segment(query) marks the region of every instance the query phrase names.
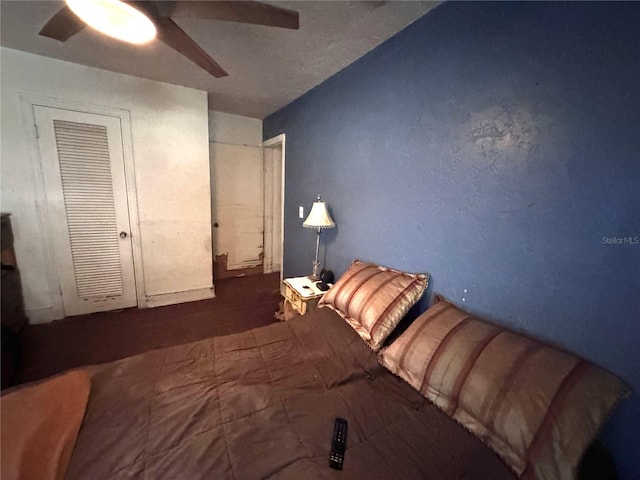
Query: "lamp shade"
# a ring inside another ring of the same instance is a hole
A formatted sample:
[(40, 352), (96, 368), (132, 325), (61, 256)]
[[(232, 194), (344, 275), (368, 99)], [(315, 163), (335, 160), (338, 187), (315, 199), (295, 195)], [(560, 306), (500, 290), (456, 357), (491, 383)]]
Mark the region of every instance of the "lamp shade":
[(328, 211), (327, 210), (325, 202), (320, 200), (319, 196), (317, 201), (313, 203), (310, 213), (304, 222), (302, 227), (308, 228), (321, 229), (332, 228), (336, 226)]

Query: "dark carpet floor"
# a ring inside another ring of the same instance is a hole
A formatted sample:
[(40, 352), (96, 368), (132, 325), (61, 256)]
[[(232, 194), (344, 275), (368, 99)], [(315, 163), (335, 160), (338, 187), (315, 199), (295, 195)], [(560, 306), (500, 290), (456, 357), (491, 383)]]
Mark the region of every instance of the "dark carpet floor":
[(112, 361), (159, 348), (192, 342), (213, 336), (232, 334), (275, 322), (274, 315), (281, 297), (279, 291), (279, 273), (216, 280), (216, 299), (145, 309), (131, 309), (115, 312), (106, 312), (74, 317), (46, 324), (26, 326), (21, 335), (24, 347), (24, 361), (20, 376), (20, 382), (36, 380), (76, 367)]

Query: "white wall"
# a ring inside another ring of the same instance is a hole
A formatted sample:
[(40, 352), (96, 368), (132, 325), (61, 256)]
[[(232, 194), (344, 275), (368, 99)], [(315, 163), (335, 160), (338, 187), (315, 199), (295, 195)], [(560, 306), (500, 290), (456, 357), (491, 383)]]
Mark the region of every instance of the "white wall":
[(263, 123), (262, 120), (219, 112), (210, 110), (209, 113), (209, 136), (211, 142), (239, 145), (257, 146), (262, 147), (262, 127)]
[(1, 72), (1, 186), (2, 210), (12, 213), (17, 259), (21, 271), (26, 308), (33, 321), (46, 321), (52, 319), (52, 301), (47, 289), (42, 229), (35, 200), (36, 180), (30, 156), (30, 143), (34, 140), (21, 121), (19, 93), (39, 95), (127, 110), (130, 115), (142, 249), (145, 292), (150, 304), (171, 303), (187, 299), (207, 298), (213, 296), (210, 215), (209, 152), (207, 96), (204, 92), (87, 67), (9, 49), (2, 47), (0, 56)]

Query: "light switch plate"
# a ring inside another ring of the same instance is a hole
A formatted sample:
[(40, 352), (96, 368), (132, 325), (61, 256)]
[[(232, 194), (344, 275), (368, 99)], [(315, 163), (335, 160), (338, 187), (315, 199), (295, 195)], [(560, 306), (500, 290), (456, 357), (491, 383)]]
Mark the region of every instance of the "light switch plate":
[(303, 206), (299, 206), (299, 218), (302, 219), (304, 218), (304, 208)]

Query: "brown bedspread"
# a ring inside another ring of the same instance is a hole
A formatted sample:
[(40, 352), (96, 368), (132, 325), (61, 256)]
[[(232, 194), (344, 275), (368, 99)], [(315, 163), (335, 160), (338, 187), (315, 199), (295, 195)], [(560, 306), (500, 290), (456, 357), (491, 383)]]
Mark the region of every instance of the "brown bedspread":
[[(470, 479), (513, 480), (515, 476), (490, 449), (426, 401), (413, 388), (378, 365), (375, 356), (352, 329), (332, 311), (324, 309), (303, 317), (238, 334), (155, 351), (91, 369), (94, 373), (86, 416), (68, 470), (67, 479), (258, 479), (262, 478), (321, 479)], [(336, 415), (349, 420), (348, 444), (342, 473), (328, 468), (330, 440)]]

